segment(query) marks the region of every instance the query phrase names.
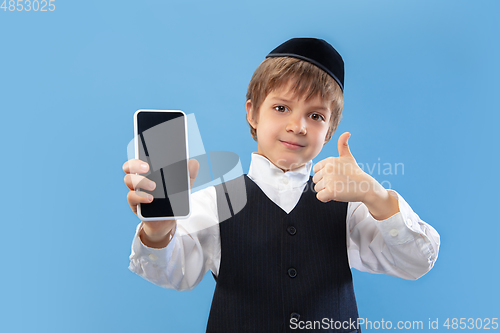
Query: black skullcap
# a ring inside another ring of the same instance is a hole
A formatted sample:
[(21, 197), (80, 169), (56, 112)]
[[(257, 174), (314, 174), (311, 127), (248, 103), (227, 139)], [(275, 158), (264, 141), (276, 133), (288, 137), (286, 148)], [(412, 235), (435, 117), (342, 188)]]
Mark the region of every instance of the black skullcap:
[(336, 80), (343, 92), (344, 88), (344, 63), (340, 54), (328, 43), (322, 39), (310, 38), (293, 38), (280, 45), (268, 54), (265, 58), (272, 57), (293, 57), (312, 63), (323, 70)]

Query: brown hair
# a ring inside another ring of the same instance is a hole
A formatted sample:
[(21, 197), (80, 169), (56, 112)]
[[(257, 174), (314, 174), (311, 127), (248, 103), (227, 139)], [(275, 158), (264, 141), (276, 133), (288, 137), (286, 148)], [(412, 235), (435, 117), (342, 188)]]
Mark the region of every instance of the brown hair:
[[(286, 57), (271, 57), (265, 59), (258, 67), (255, 71), (249, 84), (246, 97), (247, 101), (251, 100), (253, 110), (257, 116), (260, 107), (268, 94), (274, 90), (284, 87), (288, 82), (292, 83), (292, 90), (300, 99), (305, 96), (306, 100), (319, 96), (324, 101), (330, 102), (330, 109), (332, 113), (330, 119), (330, 124), (326, 139), (326, 142), (330, 140), (337, 127), (341, 120), (343, 105), (343, 94), (341, 88), (333, 78), (324, 71), (311, 63), (296, 58)], [(256, 129), (249, 124), (251, 129), (251, 135), (257, 142)]]

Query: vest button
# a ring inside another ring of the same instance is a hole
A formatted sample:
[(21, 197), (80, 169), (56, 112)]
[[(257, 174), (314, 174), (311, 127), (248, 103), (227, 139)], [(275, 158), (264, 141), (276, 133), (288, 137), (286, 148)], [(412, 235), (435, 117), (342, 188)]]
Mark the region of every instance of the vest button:
[(288, 270), (288, 274), (291, 278), (295, 278), (297, 276), (297, 272), (296, 269), (292, 268), (291, 268), (289, 269)]
[(287, 229), (288, 233), (291, 235), (295, 235), (297, 231), (295, 227), (293, 226), (289, 226)]
[(292, 312), (294, 313), (291, 313), (290, 317), (291, 319), (295, 319), (295, 321), (298, 321), (300, 319), (300, 315), (298, 313)]

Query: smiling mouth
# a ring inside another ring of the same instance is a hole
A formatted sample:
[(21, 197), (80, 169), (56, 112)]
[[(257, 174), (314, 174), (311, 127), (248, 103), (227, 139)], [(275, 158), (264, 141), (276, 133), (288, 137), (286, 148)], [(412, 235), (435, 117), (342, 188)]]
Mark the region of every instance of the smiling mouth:
[(280, 140), (281, 143), (288, 148), (293, 149), (297, 149), (305, 147), (305, 146), (298, 144), (286, 141)]

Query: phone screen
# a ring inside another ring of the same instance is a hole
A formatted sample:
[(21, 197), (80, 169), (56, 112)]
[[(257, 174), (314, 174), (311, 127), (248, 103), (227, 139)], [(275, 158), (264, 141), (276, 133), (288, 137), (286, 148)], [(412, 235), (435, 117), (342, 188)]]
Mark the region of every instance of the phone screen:
[(178, 218), (187, 217), (190, 211), (189, 202), (188, 155), (187, 150), (186, 115), (181, 111), (140, 110), (135, 113), (136, 131), (136, 157), (148, 163), (150, 167), (149, 173), (143, 175), (157, 184), (154, 191), (140, 190), (153, 195), (154, 199), (150, 204), (139, 204), (138, 211), (139, 217), (150, 218)]

